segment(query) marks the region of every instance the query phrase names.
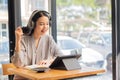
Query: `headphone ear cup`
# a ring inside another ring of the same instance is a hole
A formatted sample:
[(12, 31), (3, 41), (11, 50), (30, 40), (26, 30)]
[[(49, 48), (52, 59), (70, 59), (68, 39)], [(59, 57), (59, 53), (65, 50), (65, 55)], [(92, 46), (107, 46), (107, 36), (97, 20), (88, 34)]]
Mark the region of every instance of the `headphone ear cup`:
[(35, 24), (32, 20), (31, 25), (33, 29), (35, 25)]

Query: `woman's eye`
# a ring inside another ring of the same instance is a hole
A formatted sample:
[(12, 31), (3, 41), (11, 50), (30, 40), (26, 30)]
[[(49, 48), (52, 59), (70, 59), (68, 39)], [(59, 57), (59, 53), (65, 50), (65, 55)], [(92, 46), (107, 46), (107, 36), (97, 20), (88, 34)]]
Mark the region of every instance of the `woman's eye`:
[(45, 24), (40, 24), (40, 26), (43, 26)]
[(38, 24), (41, 26), (47, 25), (48, 26), (50, 24)]

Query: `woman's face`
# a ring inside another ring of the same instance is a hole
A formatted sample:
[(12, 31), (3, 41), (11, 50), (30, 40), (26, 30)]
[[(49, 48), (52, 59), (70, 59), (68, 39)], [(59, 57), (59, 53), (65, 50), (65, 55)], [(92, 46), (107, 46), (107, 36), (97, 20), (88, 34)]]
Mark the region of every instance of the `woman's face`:
[(49, 18), (45, 16), (43, 16), (39, 18), (36, 22), (36, 27), (34, 31), (34, 33), (38, 35), (42, 35), (46, 33), (49, 28)]

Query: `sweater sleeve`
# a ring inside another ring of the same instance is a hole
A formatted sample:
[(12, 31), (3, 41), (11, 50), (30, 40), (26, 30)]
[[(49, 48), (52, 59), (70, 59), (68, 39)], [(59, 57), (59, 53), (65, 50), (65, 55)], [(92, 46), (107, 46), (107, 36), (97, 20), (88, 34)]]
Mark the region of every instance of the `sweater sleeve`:
[(22, 39), (21, 44), (21, 48), (20, 52), (18, 52), (14, 51), (14, 53), (12, 57), (11, 58), (12, 63), (16, 66), (18, 67), (22, 67), (26, 65), (28, 60), (27, 61), (27, 56), (26, 45), (24, 41), (24, 39)]

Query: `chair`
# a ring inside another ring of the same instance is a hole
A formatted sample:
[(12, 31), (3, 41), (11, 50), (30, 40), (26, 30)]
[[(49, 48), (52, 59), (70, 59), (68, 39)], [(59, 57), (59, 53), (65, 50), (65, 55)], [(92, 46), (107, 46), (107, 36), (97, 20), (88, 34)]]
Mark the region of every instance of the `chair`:
[(3, 75), (13, 75), (13, 73), (8, 71), (8, 69), (12, 68), (16, 68), (16, 67), (13, 63), (10, 63), (6, 64), (2, 64), (2, 69)]

